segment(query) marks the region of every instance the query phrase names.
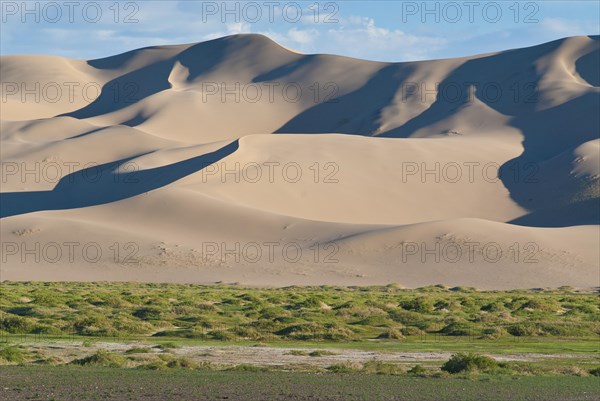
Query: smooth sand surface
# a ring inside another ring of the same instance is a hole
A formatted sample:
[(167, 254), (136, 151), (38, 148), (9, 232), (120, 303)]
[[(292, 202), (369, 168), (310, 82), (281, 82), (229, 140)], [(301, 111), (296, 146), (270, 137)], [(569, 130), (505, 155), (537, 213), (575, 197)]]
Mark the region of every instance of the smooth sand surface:
[(304, 55), (289, 50), (258, 34), (231, 36), (196, 44), (145, 48), (103, 59), (86, 61), (49, 56), (1, 56), (2, 85), (1, 136), (2, 179), (1, 189), (2, 280), (111, 280), (208, 283), (219, 282), (275, 286), (312, 284), (351, 285), (399, 283), (408, 287), (437, 284), (495, 289), (570, 286), (590, 288), (600, 286), (600, 139), (599, 38), (572, 37), (532, 47), (464, 58), (406, 63), (382, 63), (330, 55)]

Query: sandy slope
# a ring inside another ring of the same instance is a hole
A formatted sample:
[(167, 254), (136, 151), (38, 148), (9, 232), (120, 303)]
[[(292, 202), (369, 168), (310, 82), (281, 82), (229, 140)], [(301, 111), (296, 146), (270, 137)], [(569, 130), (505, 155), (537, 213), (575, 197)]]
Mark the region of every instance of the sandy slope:
[[(0, 231), (2, 238), (2, 280), (126, 280), (196, 282), (227, 281), (256, 285), (401, 283), (410, 286), (440, 283), (498, 289), (568, 285), (587, 287), (599, 285), (599, 262), (600, 93), (598, 76), (599, 38), (575, 37), (528, 48), (466, 58), (408, 63), (380, 63), (328, 55), (303, 55), (287, 50), (261, 35), (238, 35), (196, 44), (145, 48), (101, 60), (81, 61), (48, 56), (3, 56), (0, 70), (3, 94), (1, 125), (2, 189)], [(41, 88), (38, 96), (20, 93), (22, 87)], [(62, 97), (53, 95), (57, 87), (63, 88)], [(299, 88), (297, 101), (289, 95)]]

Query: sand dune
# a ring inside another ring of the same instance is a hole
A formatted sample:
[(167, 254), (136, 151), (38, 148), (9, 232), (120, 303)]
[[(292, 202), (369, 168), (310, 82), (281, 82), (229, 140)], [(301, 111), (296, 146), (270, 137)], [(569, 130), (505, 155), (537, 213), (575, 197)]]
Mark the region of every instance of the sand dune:
[(432, 284), (467, 285), (483, 288), (523, 288), (568, 285), (583, 287), (599, 286), (600, 198), (600, 92), (598, 72), (599, 37), (573, 37), (533, 47), (464, 58), (406, 63), (382, 63), (330, 55), (304, 55), (289, 50), (261, 35), (236, 35), (196, 44), (145, 48), (103, 59), (86, 61), (47, 56), (1, 56), (2, 87), (1, 145), (2, 170), (1, 220), (3, 280), (124, 280), (194, 282), (226, 281), (256, 285), (401, 283), (409, 287)]

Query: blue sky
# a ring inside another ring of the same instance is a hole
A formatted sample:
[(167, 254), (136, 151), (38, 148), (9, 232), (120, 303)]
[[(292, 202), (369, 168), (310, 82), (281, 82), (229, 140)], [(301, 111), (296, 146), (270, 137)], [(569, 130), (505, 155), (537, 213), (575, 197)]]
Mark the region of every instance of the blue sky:
[(0, 54), (49, 54), (86, 59), (99, 58), (146, 46), (197, 42), (235, 33), (262, 33), (284, 45), (305, 53), (331, 53), (383, 61), (406, 61), (464, 56), (533, 45), (572, 35), (599, 35), (600, 5), (598, 0), (580, 1), (426, 1), (262, 1), (163, 1), (9, 1), (1, 0)]

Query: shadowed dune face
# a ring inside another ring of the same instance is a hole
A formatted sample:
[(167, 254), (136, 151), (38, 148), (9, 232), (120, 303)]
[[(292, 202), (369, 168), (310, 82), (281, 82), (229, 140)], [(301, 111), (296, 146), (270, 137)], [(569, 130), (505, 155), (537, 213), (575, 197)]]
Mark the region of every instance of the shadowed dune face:
[[(212, 271), (210, 278), (242, 276), (246, 282), (279, 284), (312, 283), (378, 283), (394, 281), (417, 284), (444, 282), (503, 288), (591, 282), (600, 256), (583, 244), (598, 237), (600, 190), (599, 132), (600, 86), (599, 70), (600, 44), (598, 37), (573, 37), (528, 48), (466, 58), (405, 63), (383, 63), (329, 55), (303, 55), (284, 48), (262, 35), (236, 35), (195, 44), (151, 47), (88, 62), (47, 56), (2, 56), (1, 72), (3, 83), (2, 137), (3, 183), (1, 198), (2, 236), (40, 229), (24, 241), (43, 241), (69, 226), (66, 234), (101, 243), (113, 232), (133, 239), (149, 252), (159, 243), (174, 242), (189, 253), (158, 263), (155, 255), (143, 260), (150, 265), (174, 264), (231, 265), (234, 271)], [(449, 275), (451, 265), (428, 261), (413, 264), (402, 262), (402, 244), (413, 242), (435, 247), (442, 237), (494, 241), (509, 246), (509, 241), (542, 244), (544, 267), (511, 262), (472, 264)], [(240, 273), (244, 261), (199, 261), (192, 256), (208, 242), (260, 241), (292, 241), (303, 249), (339, 242), (339, 262), (332, 266), (319, 259), (291, 263), (282, 256), (254, 270), (256, 278)], [(63, 88), (66, 82), (78, 84), (54, 99), (42, 90), (40, 97), (23, 96), (19, 88), (52, 85)], [(77, 266), (63, 266), (57, 274), (72, 278)], [(24, 262), (23, 271), (43, 275), (37, 266)], [(485, 276), (515, 276), (501, 283)], [(9, 264), (9, 277), (21, 267)], [(191, 282), (203, 276), (196, 271)]]
[(140, 171), (134, 168), (130, 169), (135, 165), (129, 163), (131, 159), (121, 160), (80, 170), (63, 177), (52, 191), (0, 193), (0, 201), (2, 205), (0, 217), (5, 217), (45, 210), (58, 210), (79, 208), (109, 203), (144, 194), (170, 184), (188, 175), (196, 173), (220, 160), (234, 152), (238, 147), (237, 140), (218, 150), (186, 160), (167, 165)]
[[(600, 87), (600, 55), (596, 52), (591, 51), (577, 59), (575, 63), (577, 73), (591, 86), (596, 87)], [(592, 36), (591, 39), (596, 41), (600, 41), (600, 38), (596, 36)]]

